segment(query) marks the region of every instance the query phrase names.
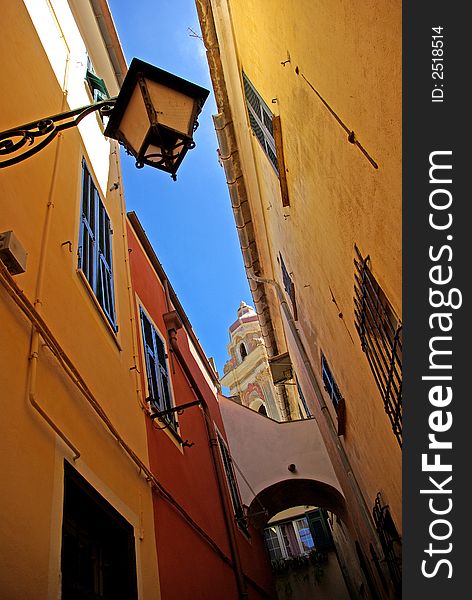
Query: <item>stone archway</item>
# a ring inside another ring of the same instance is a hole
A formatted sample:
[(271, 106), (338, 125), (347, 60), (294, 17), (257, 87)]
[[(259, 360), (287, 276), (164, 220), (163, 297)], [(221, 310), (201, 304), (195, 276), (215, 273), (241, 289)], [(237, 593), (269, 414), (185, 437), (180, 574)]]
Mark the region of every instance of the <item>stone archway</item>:
[(248, 517), (252, 525), (258, 529), (264, 528), (272, 517), (282, 511), (295, 506), (309, 505), (323, 507), (339, 516), (345, 523), (349, 525), (349, 516), (344, 498), (340, 492), (333, 487), (325, 483), (310, 479), (297, 479), (282, 480), (260, 491), (253, 499), (248, 509)]

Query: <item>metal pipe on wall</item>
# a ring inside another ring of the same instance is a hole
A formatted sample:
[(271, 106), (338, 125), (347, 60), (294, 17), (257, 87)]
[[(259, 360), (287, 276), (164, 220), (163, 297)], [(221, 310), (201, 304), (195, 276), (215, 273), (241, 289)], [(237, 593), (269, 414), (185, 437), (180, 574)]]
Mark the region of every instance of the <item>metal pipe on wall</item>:
[(234, 521), (231, 517), (232, 512), (229, 498), (225, 488), (226, 484), (224, 471), (219, 454), (217, 435), (215, 429), (206, 401), (186, 361), (181, 352), (177, 339), (177, 333), (175, 329), (168, 330), (170, 344), (173, 352), (175, 354), (184, 373), (201, 404), (212, 460), (215, 470), (216, 477), (219, 495), (222, 506), (226, 529), (228, 536), (238, 592), (240, 600), (246, 600), (248, 596), (245, 579), (243, 571), (234, 529)]

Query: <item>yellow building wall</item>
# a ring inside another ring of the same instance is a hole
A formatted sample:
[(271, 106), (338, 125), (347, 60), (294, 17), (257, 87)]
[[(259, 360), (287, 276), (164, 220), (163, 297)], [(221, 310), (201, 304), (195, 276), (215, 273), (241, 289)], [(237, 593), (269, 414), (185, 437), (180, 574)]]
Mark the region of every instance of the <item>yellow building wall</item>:
[[(147, 464), (145, 421), (138, 402), (133, 345), (124, 209), (117, 147), (104, 139), (97, 117), (91, 114), (85, 127), (68, 130), (40, 153), (19, 164), (0, 170), (0, 232), (12, 229), (28, 253), (26, 272), (13, 278), (29, 300), (33, 302), (47, 324), (126, 443)], [(40, 339), (36, 383), (32, 382), (30, 354), (31, 325), (0, 284), (0, 393), (2, 401), (2, 433), (0, 437), (0, 490), (1, 502), (0, 531), (0, 594), (3, 600), (59, 598), (64, 474), (63, 460), (69, 461), (135, 528), (139, 598), (160, 598), (150, 487), (56, 360)], [(43, 46), (24, 2), (1, 2), (0, 56), (4, 56), (1, 89), (0, 131), (77, 105), (91, 103), (83, 76), (85, 72), (81, 50), (73, 41), (96, 32), (74, 30), (74, 19), (63, 19), (55, 32), (67, 56), (57, 57), (56, 64), (69, 65), (71, 75), (70, 96), (64, 95), (46, 52), (54, 47), (49, 33), (49, 48)], [(77, 270), (80, 218), (83, 156), (100, 192), (113, 227), (113, 257), (115, 304), (119, 333), (113, 333)], [(31, 405), (28, 392), (34, 391), (37, 402), (81, 454), (74, 462), (73, 453)], [(69, 15), (67, 2), (38, 2), (31, 4), (52, 13)], [(107, 62), (104, 45), (94, 41), (101, 62)], [(85, 1), (78, 6), (90, 18), (91, 6)], [(80, 83), (73, 73), (81, 60)], [(114, 182), (120, 183), (117, 190), (109, 192)]]
[[(283, 282), (277, 258), (280, 252), (296, 286), (299, 330), (322, 389), (320, 358), (322, 350), (346, 402), (347, 428), (343, 442), (369, 508), (373, 506), (378, 490), (389, 507), (397, 527), (401, 532), (401, 453), (354, 326), (354, 244), (371, 257), (372, 272), (401, 318), (401, 3), (293, 0), (225, 0), (212, 2), (228, 94), (248, 193), (263, 276)], [(282, 207), (279, 179), (250, 128), (244, 98), (241, 72), (245, 72), (274, 115), (280, 115), (290, 206)], [(265, 285), (281, 352), (285, 337), (279, 311), (279, 304), (271, 287)], [(319, 94), (362, 145), (379, 168), (375, 169), (321, 100)], [(336, 415), (328, 395), (326, 401), (336, 423)]]

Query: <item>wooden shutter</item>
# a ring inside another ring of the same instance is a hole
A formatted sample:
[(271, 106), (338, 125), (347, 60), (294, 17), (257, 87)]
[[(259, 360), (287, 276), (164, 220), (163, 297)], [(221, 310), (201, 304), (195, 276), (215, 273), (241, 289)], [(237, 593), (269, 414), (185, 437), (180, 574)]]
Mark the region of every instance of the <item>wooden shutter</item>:
[(245, 517), (242, 503), (231, 456), (225, 442), (220, 435), (217, 435), (218, 440), (229, 489), (236, 520), (241, 528), (245, 530), (247, 529), (247, 525)]
[[(157, 350), (158, 368), (161, 391), (162, 406), (163, 406), (162, 410), (168, 410), (172, 407), (169, 376), (168, 373), (165, 349), (164, 343), (158, 334), (154, 330), (156, 350)], [(175, 425), (175, 413), (170, 413), (166, 418), (171, 424)]]
[(277, 173), (279, 173), (279, 167), (277, 157), (276, 147), (274, 139), (273, 120), (273, 115), (255, 88), (243, 72), (243, 83), (250, 124), (252, 129), (263, 149)]
[(103, 205), (96, 192), (99, 206), (98, 233), (98, 268), (97, 297), (102, 307), (113, 326), (116, 327), (115, 322), (114, 300), (113, 287), (112, 264), (111, 246), (112, 232), (109, 218)]
[(141, 307), (140, 311), (142, 330), (144, 349), (148, 387), (148, 396), (147, 400), (152, 404), (157, 411), (163, 410), (158, 382), (156, 353), (154, 345), (154, 332), (151, 323)]
[(82, 182), (82, 207), (80, 245), (79, 246), (79, 267), (83, 272), (92, 289), (95, 289), (96, 268), (95, 267), (95, 252), (96, 254), (95, 241), (96, 207), (96, 199), (94, 187), (88, 169), (83, 161)]
[(114, 330), (117, 331), (114, 304), (113, 275), (112, 268), (112, 234), (111, 223), (85, 162), (83, 160), (82, 197), (82, 208), (80, 234), (80, 241), (78, 251), (78, 265), (81, 269)]
[(330, 549), (333, 545), (331, 533), (322, 509), (317, 509), (306, 514), (314, 544), (316, 550), (322, 551)]
[(272, 120), (273, 134), (275, 144), (278, 167), (278, 170), (282, 201), (282, 206), (286, 207), (290, 205), (286, 172), (282, 138), (282, 132), (280, 116), (274, 116)]

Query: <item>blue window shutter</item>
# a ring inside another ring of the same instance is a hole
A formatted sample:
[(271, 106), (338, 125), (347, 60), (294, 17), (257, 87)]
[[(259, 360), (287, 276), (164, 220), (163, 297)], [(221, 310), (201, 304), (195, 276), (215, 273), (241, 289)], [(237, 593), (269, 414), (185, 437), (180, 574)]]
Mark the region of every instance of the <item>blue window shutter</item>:
[(157, 367), (156, 354), (154, 346), (154, 333), (153, 328), (142, 308), (141, 307), (140, 311), (144, 350), (146, 367), (146, 371), (148, 387), (148, 399), (153, 405), (156, 410), (159, 411), (163, 409), (159, 392)]
[[(148, 400), (157, 412), (165, 411), (173, 407), (167, 363), (164, 343), (142, 308), (140, 308), (140, 313), (144, 348), (149, 395)], [(170, 413), (163, 418), (174, 428), (176, 428), (176, 422), (175, 413)]]
[(79, 265), (92, 288), (95, 289), (95, 278), (96, 274), (95, 263), (95, 233), (96, 211), (96, 204), (93, 186), (90, 176), (84, 161), (83, 165), (82, 198), (81, 239), (81, 243), (79, 247)]
[(99, 258), (98, 256), (99, 268), (97, 287), (97, 298), (112, 324), (115, 324), (114, 298), (113, 287), (111, 243), (112, 232), (109, 218), (102, 203), (100, 201), (99, 208), (98, 246)]
[(113, 274), (112, 263), (112, 232), (110, 220), (84, 160), (82, 164), (83, 169), (82, 186), (82, 207), (78, 264), (81, 269), (114, 330), (117, 331), (114, 303)]

